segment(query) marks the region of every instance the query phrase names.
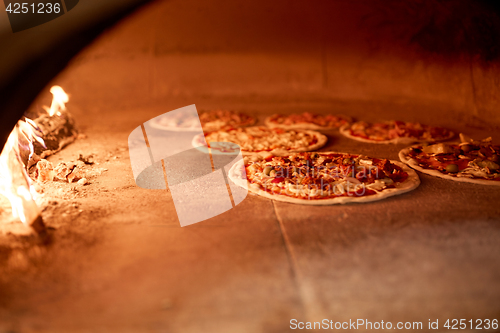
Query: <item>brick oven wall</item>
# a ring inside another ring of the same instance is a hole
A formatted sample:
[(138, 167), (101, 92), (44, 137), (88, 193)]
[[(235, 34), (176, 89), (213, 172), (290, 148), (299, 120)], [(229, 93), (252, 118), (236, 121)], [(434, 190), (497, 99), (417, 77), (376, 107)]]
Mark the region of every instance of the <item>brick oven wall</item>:
[[(485, 56), (483, 50), (496, 48), (495, 38), (471, 45), (455, 38), (464, 34), (473, 41), (481, 31), (472, 22), (467, 26), (466, 21), (475, 15), (491, 23), (487, 28), (495, 33), (498, 23), (496, 14), (463, 2), (459, 6), (447, 8), (420, 5), (412, 2), (402, 5), (397, 2), (359, 1), (355, 2), (331, 1), (240, 1), (218, 0), (208, 2), (174, 0), (153, 2), (154, 10), (141, 10), (114, 28), (112, 35), (106, 34), (73, 61), (72, 76), (60, 78), (69, 91), (87, 90), (95, 100), (114, 100), (116, 104), (140, 104), (182, 96), (204, 96), (217, 97), (234, 96), (251, 97), (280, 96), (287, 101), (298, 95), (312, 100), (367, 101), (389, 101), (401, 106), (414, 105), (423, 112), (408, 113), (406, 119), (428, 121), (430, 117), (440, 124), (451, 116), (474, 125), (500, 126), (500, 114), (497, 110), (498, 105), (500, 64), (496, 53)], [(429, 32), (428, 20), (438, 22)], [(463, 29), (453, 25), (465, 21)]]

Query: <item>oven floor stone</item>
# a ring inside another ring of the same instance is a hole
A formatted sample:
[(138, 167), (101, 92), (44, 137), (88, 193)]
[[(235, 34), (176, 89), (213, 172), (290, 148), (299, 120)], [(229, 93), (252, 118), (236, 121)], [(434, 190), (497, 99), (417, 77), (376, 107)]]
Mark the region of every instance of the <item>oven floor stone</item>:
[[(203, 332), (280, 332), (289, 328), (291, 319), (302, 321), (319, 321), (326, 319), (343, 322), (360, 318), (371, 321), (412, 322), (445, 321), (449, 318), (493, 318), (498, 315), (500, 292), (500, 265), (499, 192), (496, 187), (450, 182), (421, 174), (421, 186), (410, 193), (373, 203), (314, 207), (275, 202), (251, 195), (233, 209), (211, 219), (183, 228), (179, 226), (169, 190), (147, 190), (135, 186), (126, 147), (128, 133), (134, 126), (114, 127), (124, 114), (137, 115), (137, 109), (100, 117), (110, 125), (95, 128), (82, 117), (80, 123), (87, 137), (79, 140), (51, 158), (52, 162), (75, 160), (80, 153), (93, 154), (97, 165), (91, 167), (106, 169), (86, 186), (58, 183), (44, 183), (44, 194), (57, 204), (47, 202), (43, 214), (51, 238), (44, 241), (18, 236), (4, 236), (2, 251), (5, 259), (1, 279), (0, 327), (21, 332), (55, 332), (92, 330), (130, 332), (142, 331)], [(334, 132), (329, 132), (330, 143), (323, 150), (360, 152), (378, 157), (395, 158), (400, 146), (372, 146), (351, 141)], [(272, 109), (276, 102), (253, 104), (256, 109)], [(473, 129), (479, 136), (489, 134)], [(306, 107), (314, 112), (314, 104)]]

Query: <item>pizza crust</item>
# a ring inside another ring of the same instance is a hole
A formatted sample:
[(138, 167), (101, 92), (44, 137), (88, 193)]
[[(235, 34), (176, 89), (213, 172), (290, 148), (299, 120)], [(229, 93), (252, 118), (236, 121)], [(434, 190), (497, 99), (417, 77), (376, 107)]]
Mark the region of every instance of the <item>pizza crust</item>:
[(473, 178), (463, 177), (458, 177), (447, 174), (444, 174), (437, 170), (424, 168), (418, 165), (417, 161), (410, 157), (409, 154), (411, 147), (407, 147), (399, 152), (399, 156), (400, 160), (408, 165), (414, 169), (423, 173), (426, 174), (437, 177), (454, 181), (464, 182), (478, 184), (483, 185), (487, 185), (500, 186), (500, 181)]
[[(327, 143), (328, 139), (325, 135), (315, 131), (305, 130), (300, 130), (300, 131), (316, 137), (317, 141), (316, 143), (307, 147), (300, 148), (292, 150), (288, 150), (279, 148), (269, 151), (255, 152), (247, 151), (243, 150), (241, 151), (243, 155), (263, 156), (266, 154), (271, 154), (275, 156), (285, 156), (293, 153), (313, 151), (318, 149), (322, 147)], [(192, 146), (208, 154), (208, 148), (206, 144), (205, 138), (203, 133), (201, 133), (192, 138)], [(223, 152), (219, 150), (215, 149), (211, 149), (211, 154), (234, 154), (234, 151), (227, 152)]]
[[(406, 193), (412, 191), (420, 185), (420, 180), (416, 172), (405, 164), (397, 161), (390, 160), (390, 162), (400, 167), (408, 174), (408, 178), (402, 183), (397, 183), (396, 188), (390, 188), (379, 191), (375, 194), (367, 196), (355, 197), (345, 197), (341, 196), (333, 198), (321, 199), (316, 199), (312, 200), (295, 198), (283, 195), (274, 194), (264, 191), (257, 187), (253, 186), (247, 180), (246, 173), (241, 171), (244, 169), (244, 161), (242, 160), (232, 166), (228, 173), (228, 177), (237, 185), (246, 189), (247, 187), (249, 192), (273, 200), (290, 203), (306, 205), (328, 205), (354, 203), (362, 203), (382, 200), (389, 197)], [(320, 154), (330, 154), (334, 152), (320, 152)]]
[[(264, 122), (266, 126), (270, 127), (271, 128), (279, 128), (287, 130), (295, 130), (299, 129), (310, 130), (334, 130), (340, 128), (335, 126), (331, 127), (327, 126), (322, 126), (312, 123), (304, 123), (288, 125), (275, 123), (271, 121), (272, 116), (266, 118)], [(339, 117), (350, 123), (352, 122), (352, 118), (347, 116), (340, 115), (336, 115)]]
[(441, 139), (432, 141), (424, 140), (419, 140), (415, 138), (407, 137), (402, 137), (396, 138), (389, 140), (372, 140), (356, 136), (353, 136), (350, 132), (350, 128), (353, 124), (346, 124), (339, 129), (340, 133), (346, 137), (360, 142), (380, 144), (406, 144), (406, 145), (414, 143), (438, 142), (448, 140), (454, 137), (455, 133), (451, 131), (448, 137)]

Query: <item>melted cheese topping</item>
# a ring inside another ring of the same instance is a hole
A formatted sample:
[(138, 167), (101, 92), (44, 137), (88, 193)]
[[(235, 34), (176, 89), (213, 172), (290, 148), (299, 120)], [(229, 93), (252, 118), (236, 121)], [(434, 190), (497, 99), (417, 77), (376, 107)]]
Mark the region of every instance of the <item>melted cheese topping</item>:
[(211, 110), (201, 112), (199, 116), (202, 126), (207, 126), (219, 128), (226, 126), (246, 126), (254, 123), (254, 118), (242, 113), (238, 113), (233, 111), (227, 110)]
[(351, 135), (375, 141), (384, 141), (399, 138), (411, 138), (418, 140), (432, 141), (446, 139), (449, 137), (451, 132), (447, 128), (429, 126), (418, 123), (395, 121), (388, 121), (381, 123), (376, 123), (358, 122), (353, 124), (350, 128)]
[(317, 141), (316, 137), (305, 132), (301, 131), (286, 131), (279, 129), (271, 129), (264, 127), (251, 127), (247, 128), (242, 128), (225, 131), (216, 131), (208, 134), (206, 137), (206, 142), (232, 142), (238, 144), (243, 151), (253, 152), (266, 151), (270, 151), (276, 149), (280, 149), (291, 150), (301, 148), (309, 147)]
[(245, 159), (247, 179), (252, 187), (271, 193), (306, 199), (323, 199), (341, 196), (361, 196), (372, 195), (387, 188), (393, 188), (397, 182), (402, 182), (407, 179), (407, 174), (398, 167), (386, 160), (373, 159), (365, 157), (345, 154), (300, 153), (285, 157), (275, 157), (268, 161), (254, 161), (250, 158)]
[(500, 181), (500, 167), (498, 162), (500, 155), (500, 146), (494, 145), (489, 142), (477, 142), (475, 143), (449, 144), (440, 144), (429, 146), (413, 146), (409, 152), (409, 157), (422, 168), (436, 170), (453, 177), (461, 177), (483, 179)]
[(313, 124), (324, 127), (340, 127), (349, 122), (346, 118), (342, 116), (330, 115), (321, 115), (305, 112), (301, 114), (286, 115), (276, 114), (270, 117), (269, 120), (274, 123), (279, 124), (286, 125), (309, 124)]

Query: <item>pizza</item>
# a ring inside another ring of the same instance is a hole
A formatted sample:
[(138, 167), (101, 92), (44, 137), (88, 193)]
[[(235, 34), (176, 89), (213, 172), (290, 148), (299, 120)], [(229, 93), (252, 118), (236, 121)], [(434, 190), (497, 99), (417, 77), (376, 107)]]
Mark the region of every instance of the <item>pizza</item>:
[(491, 138), (480, 141), (474, 141), (460, 133), (461, 142), (446, 144), (442, 143), (431, 145), (416, 145), (401, 150), (399, 154), (400, 160), (417, 170), (423, 173), (451, 180), (479, 184), (500, 186), (500, 146), (493, 144)]
[(431, 142), (442, 141), (450, 139), (454, 136), (454, 133), (448, 129), (441, 127), (436, 127), (413, 122), (406, 122), (393, 120), (379, 123), (369, 123), (361, 121), (350, 125), (344, 125), (340, 130), (341, 134), (352, 139), (359, 141), (373, 143), (382, 143), (387, 144), (391, 143), (398, 144), (408, 144), (416, 142)]
[(270, 154), (277, 155), (286, 155), (292, 152), (300, 152), (317, 150), (326, 144), (327, 140), (326, 136), (316, 131), (300, 130), (286, 130), (275, 128), (274, 129), (262, 126), (254, 126), (252, 127), (227, 129), (209, 132), (204, 135), (200, 134), (194, 137), (192, 141), (193, 146), (201, 150), (208, 152), (207, 148), (211, 148), (212, 154), (217, 154), (232, 153), (235, 148), (240, 149), (233, 144), (237, 144), (240, 147), (243, 154), (251, 154), (265, 156)]
[(416, 172), (401, 162), (384, 159), (370, 158), (365, 156), (331, 152), (305, 152), (256, 160), (246, 157), (231, 168), (228, 173), (229, 178), (236, 184), (255, 194), (278, 201), (309, 205), (327, 205), (376, 201), (392, 196), (408, 192), (418, 187), (421, 182)]
[(242, 127), (249, 126), (254, 124), (256, 120), (255, 118), (240, 112), (238, 112), (227, 110), (218, 110), (201, 111), (199, 117), (204, 131), (214, 131), (218, 130), (227, 126), (234, 127)]
[(151, 126), (160, 129), (171, 131), (200, 131), (200, 123), (204, 131), (214, 131), (228, 126), (235, 127), (249, 126), (255, 123), (255, 118), (252, 117), (243, 113), (227, 110), (211, 110), (207, 111), (202, 111), (198, 114), (192, 113), (167, 113), (151, 120)]
[(265, 119), (265, 125), (273, 128), (294, 129), (302, 129), (323, 130), (336, 129), (349, 123), (353, 120), (349, 117), (341, 115), (322, 115), (305, 112), (301, 114), (284, 115), (282, 114), (275, 114)]

